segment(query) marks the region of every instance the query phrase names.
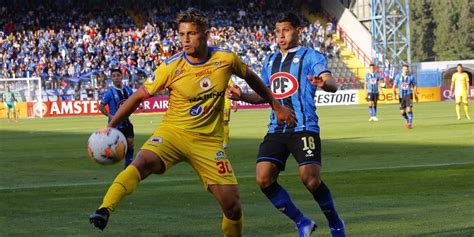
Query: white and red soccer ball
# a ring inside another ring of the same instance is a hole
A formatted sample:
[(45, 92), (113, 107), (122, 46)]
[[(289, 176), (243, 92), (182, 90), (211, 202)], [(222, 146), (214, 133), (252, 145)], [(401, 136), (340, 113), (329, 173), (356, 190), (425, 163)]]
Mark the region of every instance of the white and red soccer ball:
[(90, 136), (88, 140), (87, 147), (88, 153), (90, 158), (96, 162), (102, 165), (110, 165), (119, 162), (124, 159), (127, 149), (127, 141), (124, 135), (118, 130), (114, 128), (108, 128), (104, 129), (100, 129), (96, 131)]

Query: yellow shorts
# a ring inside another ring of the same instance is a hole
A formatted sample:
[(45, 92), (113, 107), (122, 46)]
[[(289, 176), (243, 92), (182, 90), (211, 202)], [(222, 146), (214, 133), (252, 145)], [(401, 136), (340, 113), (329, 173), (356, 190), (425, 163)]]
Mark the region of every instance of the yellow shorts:
[(222, 147), (222, 139), (212, 138), (207, 136), (190, 133), (180, 129), (161, 126), (155, 130), (153, 135), (149, 138), (141, 148), (142, 149), (151, 151), (158, 155), (165, 165), (165, 170), (169, 170), (174, 165), (180, 162), (184, 161), (190, 164), (200, 178), (207, 191), (208, 185), (215, 184), (237, 184), (237, 180), (231, 165)]
[(224, 109), (223, 121), (230, 121), (230, 116), (231, 110), (229, 109)]
[(460, 103), (461, 101), (466, 104), (468, 103), (468, 98), (467, 93), (455, 93), (455, 101), (456, 103)]

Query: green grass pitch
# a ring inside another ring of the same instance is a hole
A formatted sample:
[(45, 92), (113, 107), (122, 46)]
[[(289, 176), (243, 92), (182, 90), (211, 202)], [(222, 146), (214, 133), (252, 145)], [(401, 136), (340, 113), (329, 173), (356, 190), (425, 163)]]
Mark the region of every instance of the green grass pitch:
[[(454, 103), (450, 102), (414, 104), (414, 130), (405, 129), (397, 105), (379, 105), (378, 112), (379, 122), (368, 122), (367, 106), (318, 107), (323, 151), (323, 178), (331, 190), (339, 212), (345, 221), (347, 236), (474, 236), (474, 123), (464, 119), (460, 121), (455, 119)], [(133, 194), (125, 198), (112, 215), (107, 228), (102, 232), (88, 223), (89, 214), (96, 209), (113, 178), (122, 168), (122, 164), (108, 167), (99, 166), (87, 158), (86, 143), (89, 135), (96, 129), (105, 126), (106, 118), (102, 116), (20, 120), (17, 124), (1, 119), (0, 128), (0, 236), (220, 236), (221, 212), (213, 197), (206, 192), (191, 167), (183, 162), (162, 176), (153, 175), (141, 183)], [(298, 235), (294, 225), (268, 202), (255, 183), (255, 158), (259, 144), (265, 135), (269, 110), (242, 110), (232, 114), (230, 147), (227, 151), (240, 182), (241, 200), (245, 215), (244, 236), (292, 237)], [(319, 227), (313, 236), (329, 236), (327, 223), (319, 208), (299, 180), (294, 159), (290, 158), (285, 172), (281, 174), (279, 182), (287, 188), (298, 207), (317, 222)], [(132, 118), (136, 129), (136, 151), (160, 122), (162, 115), (137, 115)]]

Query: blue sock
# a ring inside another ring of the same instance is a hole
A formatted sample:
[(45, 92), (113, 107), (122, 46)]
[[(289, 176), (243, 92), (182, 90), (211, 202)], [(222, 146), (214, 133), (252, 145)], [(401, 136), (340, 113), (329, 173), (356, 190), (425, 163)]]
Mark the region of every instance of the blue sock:
[(373, 107), (369, 106), (369, 114), (371, 118), (373, 115), (372, 108)]
[(412, 112), (408, 112), (407, 115), (408, 120), (409, 124), (412, 124), (413, 119), (413, 115)]
[(291, 219), (297, 224), (302, 220), (304, 216), (302, 212), (295, 206), (290, 197), (287, 191), (276, 182), (267, 187), (261, 189), (262, 191), (272, 203), (275, 207)]
[(315, 200), (316, 200), (327, 219), (330, 227), (336, 226), (339, 222), (340, 219), (334, 205), (330, 191), (323, 181), (321, 181), (321, 183), (317, 189), (315, 190), (317, 191), (311, 191), (312, 194)]
[(126, 153), (124, 164), (124, 168), (125, 168), (132, 163), (133, 159), (134, 150), (132, 147), (131, 149), (129, 148)]

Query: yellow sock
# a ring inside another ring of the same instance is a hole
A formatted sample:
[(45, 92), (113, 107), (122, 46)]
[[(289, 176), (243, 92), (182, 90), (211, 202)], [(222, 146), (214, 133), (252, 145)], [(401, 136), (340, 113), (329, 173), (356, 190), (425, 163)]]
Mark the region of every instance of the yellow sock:
[(464, 112), (466, 117), (469, 118), (469, 113), (468, 104), (464, 104)]
[(111, 212), (112, 212), (120, 201), (127, 195), (133, 192), (141, 179), (140, 174), (137, 168), (133, 165), (130, 165), (117, 176), (104, 197), (103, 202), (99, 209), (105, 207)]
[(224, 236), (225, 237), (238, 237), (242, 236), (243, 218), (243, 214), (242, 214), (239, 220), (234, 220), (228, 219), (224, 214), (223, 216), (222, 225), (222, 229)]
[(227, 125), (224, 125), (224, 139), (223, 144), (227, 145), (229, 140), (229, 136), (230, 130), (228, 123)]
[(456, 104), (456, 111), (457, 117), (459, 120), (460, 116), (460, 105)]

